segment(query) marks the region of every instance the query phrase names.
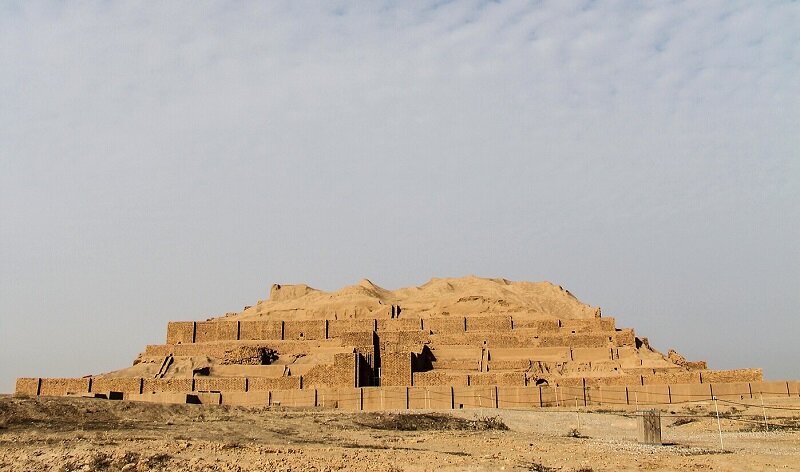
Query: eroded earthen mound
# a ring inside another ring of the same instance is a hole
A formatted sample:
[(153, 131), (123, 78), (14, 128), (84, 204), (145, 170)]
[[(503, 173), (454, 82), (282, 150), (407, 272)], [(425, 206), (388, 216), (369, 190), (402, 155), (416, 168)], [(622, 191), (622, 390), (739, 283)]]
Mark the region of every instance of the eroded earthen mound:
[(583, 304), (568, 291), (549, 282), (513, 282), (503, 279), (490, 279), (471, 276), (462, 278), (432, 279), (422, 286), (405, 288), (393, 291), (382, 288), (365, 279), (356, 284), (334, 292), (325, 292), (311, 288), (306, 285), (273, 285), (268, 300), (263, 300), (239, 313), (233, 319), (257, 319), (261, 317), (276, 317), (287, 320), (324, 318), (337, 319), (380, 317), (391, 315), (392, 307), (400, 307), (403, 317), (425, 317), (455, 315), (481, 315), (510, 314), (527, 315), (565, 319), (586, 319), (600, 316), (599, 308)]
[(711, 393), (709, 385), (761, 381), (761, 370), (709, 371), (704, 362), (691, 362), (672, 350), (666, 356), (650, 347), (646, 338), (637, 337), (632, 329), (617, 329), (614, 318), (602, 317), (600, 309), (582, 303), (566, 290), (551, 283), (515, 282), (474, 277), (433, 279), (424, 285), (391, 291), (365, 280), (332, 293), (301, 285), (272, 285), (269, 298), (238, 312), (203, 321), (169, 322), (166, 344), (148, 345), (129, 368), (79, 379), (18, 379), (17, 393), (32, 395), (102, 395), (143, 400), (265, 404), (285, 403), (354, 408), (396, 408), (501, 405), (500, 395), (510, 396), (505, 402), (541, 406), (575, 400), (588, 404), (596, 396), (607, 403), (630, 403), (632, 390), (637, 404), (640, 398), (661, 404)]

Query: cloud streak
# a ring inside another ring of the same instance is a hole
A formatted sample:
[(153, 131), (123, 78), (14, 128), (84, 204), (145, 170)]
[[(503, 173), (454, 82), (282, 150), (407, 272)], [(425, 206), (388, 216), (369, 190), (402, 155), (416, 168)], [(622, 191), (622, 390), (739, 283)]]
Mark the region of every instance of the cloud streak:
[[(800, 84), (800, 5), (796, 2), (471, 2), (273, 2), (59, 3), (9, 2), (0, 4), (0, 326), (2, 349), (27, 356), (17, 367), (0, 366), (0, 391), (18, 374), (67, 375), (72, 364), (107, 370), (127, 361), (142, 344), (160, 339), (163, 321), (233, 310), (272, 282), (296, 280), (332, 289), (367, 275), (390, 287), (422, 282), (429, 276), (475, 273), (521, 279), (552, 279), (654, 338), (700, 357), (719, 352), (711, 366), (751, 362), (719, 340), (708, 349), (705, 338), (674, 327), (691, 324), (710, 330), (730, 314), (731, 339), (745, 339), (755, 308), (784, 333), (798, 331), (791, 311), (797, 306), (800, 261), (792, 248), (798, 237)], [(765, 353), (753, 363), (787, 377), (790, 368)], [(765, 345), (789, 345), (788, 334), (761, 332)], [(80, 339), (75, 362), (44, 362), (71, 348)], [(93, 330), (115, 340), (88, 347)], [(48, 347), (29, 345), (35, 333), (44, 333)], [(36, 316), (8, 316), (35, 307)], [(94, 358), (97, 349), (110, 352), (103, 362)], [(99, 307), (113, 307), (113, 320)], [(120, 346), (119, 332), (131, 334)]]

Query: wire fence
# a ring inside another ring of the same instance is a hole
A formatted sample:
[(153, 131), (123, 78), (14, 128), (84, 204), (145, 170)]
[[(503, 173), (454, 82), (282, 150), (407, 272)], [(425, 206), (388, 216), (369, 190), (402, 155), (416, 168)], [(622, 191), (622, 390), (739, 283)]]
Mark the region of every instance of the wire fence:
[[(600, 409), (610, 407), (624, 410), (634, 408), (685, 406), (716, 401), (725, 405), (774, 411), (785, 411), (800, 412), (800, 408), (764, 403), (764, 399), (795, 397), (789, 395), (764, 396), (758, 392), (754, 398), (749, 392), (738, 395), (730, 394), (723, 398), (712, 395), (685, 393), (674, 395), (669, 392), (657, 392), (625, 388), (619, 389), (620, 399), (596, 397), (596, 389), (572, 387), (553, 387), (546, 390), (536, 387), (516, 387), (474, 386), (470, 387), (400, 387), (391, 388), (371, 387), (343, 390), (312, 389), (306, 392), (295, 390), (270, 393), (270, 397), (277, 403), (286, 405), (288, 401), (296, 406), (333, 407), (362, 410), (367, 409), (420, 409), (498, 408), (502, 409), (517, 408), (530, 409), (567, 408), (571, 407)], [(741, 400), (759, 398), (761, 403), (734, 400), (729, 397), (737, 397)], [(724, 418), (731, 419), (732, 415), (726, 414)]]

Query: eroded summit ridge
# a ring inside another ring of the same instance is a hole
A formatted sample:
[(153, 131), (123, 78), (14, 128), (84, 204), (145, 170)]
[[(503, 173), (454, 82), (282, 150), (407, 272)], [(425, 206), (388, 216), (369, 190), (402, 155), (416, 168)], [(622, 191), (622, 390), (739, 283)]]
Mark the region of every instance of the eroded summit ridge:
[(394, 291), (384, 289), (366, 279), (335, 292), (325, 292), (303, 285), (272, 285), (269, 300), (263, 300), (235, 315), (237, 320), (256, 319), (266, 316), (278, 317), (289, 320), (310, 319), (337, 319), (370, 318), (399, 317), (400, 313), (392, 313), (391, 306), (402, 308), (404, 318), (425, 318), (455, 315), (462, 316), (515, 314), (528, 317), (534, 316), (568, 319), (582, 319), (599, 317), (599, 309), (582, 303), (561, 287), (549, 283), (513, 282), (503, 279), (486, 279), (475, 277), (465, 277), (456, 279), (433, 279), (421, 286), (405, 288)]
[[(558, 387), (579, 389), (586, 405), (588, 388), (615, 390), (619, 402), (622, 388), (628, 403), (628, 386), (704, 385), (762, 381), (761, 369), (709, 371), (705, 362), (691, 362), (671, 349), (666, 356), (650, 347), (647, 338), (637, 337), (633, 330), (616, 328), (615, 319), (601, 316), (600, 309), (584, 304), (562, 287), (546, 282), (535, 283), (471, 277), (432, 280), (421, 286), (390, 291), (365, 280), (332, 293), (301, 285), (273, 285), (268, 298), (240, 311), (204, 321), (178, 321), (168, 323), (166, 344), (148, 345), (129, 368), (79, 379), (19, 378), (16, 393), (23, 395), (101, 395), (151, 401), (192, 401), (239, 404), (279, 403), (281, 398), (302, 398), (304, 404), (320, 405), (335, 398), (335, 406), (346, 407), (354, 389), (359, 389), (360, 407), (364, 405), (364, 387), (380, 387), (381, 407), (389, 408), (384, 393), (404, 389), (405, 407), (413, 407), (412, 389), (424, 388), (426, 405), (431, 406), (430, 392), (449, 388), (450, 407), (456, 407), (456, 389), (476, 391), (483, 387), (494, 387), (493, 399), (497, 407), (500, 388), (515, 388), (518, 397), (529, 388), (538, 391), (538, 405), (544, 407), (549, 390)], [(483, 401), (481, 392), (466, 404)]]

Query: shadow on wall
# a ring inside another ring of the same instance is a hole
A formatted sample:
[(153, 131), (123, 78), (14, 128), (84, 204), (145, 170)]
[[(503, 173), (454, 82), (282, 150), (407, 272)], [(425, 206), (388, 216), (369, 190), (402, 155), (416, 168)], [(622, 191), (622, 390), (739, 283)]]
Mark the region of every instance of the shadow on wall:
[(412, 353), (412, 368), (413, 372), (425, 372), (433, 370), (433, 363), (437, 360), (435, 356), (426, 344), (420, 353)]

